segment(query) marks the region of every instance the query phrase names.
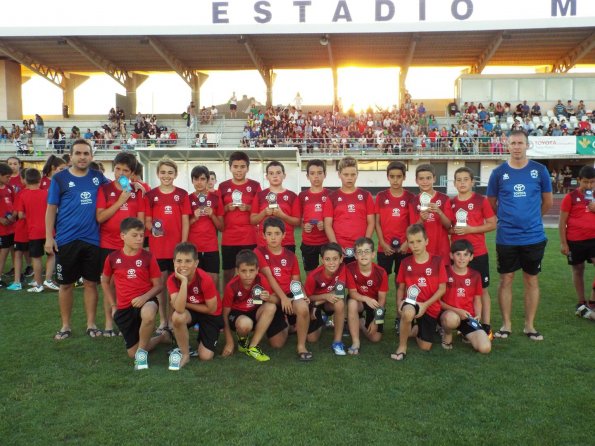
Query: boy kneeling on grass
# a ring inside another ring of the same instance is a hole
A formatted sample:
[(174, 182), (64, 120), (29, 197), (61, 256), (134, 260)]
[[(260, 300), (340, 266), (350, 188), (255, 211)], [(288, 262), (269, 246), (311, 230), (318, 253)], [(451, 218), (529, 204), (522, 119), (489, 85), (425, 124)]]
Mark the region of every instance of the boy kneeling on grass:
[(188, 327), (199, 324), (198, 340), (198, 359), (205, 361), (213, 359), (220, 331), (223, 327), (222, 312), (222, 305), (219, 293), (211, 276), (206, 272), (198, 268), (198, 253), (195, 246), (189, 242), (183, 242), (176, 245), (173, 255), (174, 272), (170, 275), (167, 281), (167, 287), (173, 312), (172, 319), (174, 334), (179, 347), (171, 351), (169, 359), (169, 370), (177, 371), (190, 361), (190, 351)]
[(482, 312), (482, 282), (481, 275), (476, 271), (468, 267), (469, 263), (473, 258), (473, 246), (467, 239), (459, 239), (452, 244), (450, 256), (453, 262), (447, 269), (448, 280), (446, 293), (440, 303), (443, 311), (440, 317), (440, 323), (444, 331), (442, 338), (442, 347), (447, 350), (452, 349), (453, 330), (458, 330), (471, 344), (476, 351), (486, 354), (491, 351), (491, 343), (487, 334), (476, 318)]
[[(237, 273), (225, 287), (223, 303), (223, 312), (224, 328), (226, 343), (221, 356), (232, 356), (234, 349), (234, 343), (232, 331), (236, 331), (238, 340), (238, 351), (243, 353), (261, 362), (271, 359), (260, 349), (259, 344), (265, 334), (272, 345), (276, 345), (280, 340), (284, 342), (287, 336), (286, 332), (287, 325), (283, 317), (282, 313), (278, 312), (276, 303), (278, 299), (272, 292), (271, 286), (265, 276), (259, 272), (259, 266), (256, 254), (252, 250), (244, 249), (239, 252), (236, 258), (236, 269)], [(252, 339), (249, 339), (249, 334), (253, 331)]]
[(441, 309), (440, 301), (446, 290), (447, 275), (444, 264), (440, 256), (428, 254), (427, 247), (429, 242), (424, 226), (418, 223), (410, 226), (407, 230), (407, 241), (413, 255), (406, 258), (402, 261), (397, 278), (397, 310), (400, 315), (400, 325), (399, 342), (396, 352), (391, 354), (391, 358), (399, 362), (406, 358), (408, 337), (415, 337), (419, 348), (425, 351), (430, 351)]
[[(171, 335), (167, 330), (155, 337), (151, 337), (155, 327), (155, 319), (158, 309), (157, 295), (162, 291), (161, 273), (157, 262), (152, 253), (143, 249), (145, 225), (137, 218), (130, 217), (123, 220), (120, 225), (121, 236), (125, 247), (110, 254), (106, 259), (101, 280), (104, 298), (108, 300), (112, 308), (114, 320), (118, 326), (124, 338), (128, 356), (135, 359), (135, 370), (148, 369), (148, 352), (160, 343), (171, 342)], [(113, 275), (115, 288), (109, 285)], [(116, 296), (112, 293), (116, 289)]]

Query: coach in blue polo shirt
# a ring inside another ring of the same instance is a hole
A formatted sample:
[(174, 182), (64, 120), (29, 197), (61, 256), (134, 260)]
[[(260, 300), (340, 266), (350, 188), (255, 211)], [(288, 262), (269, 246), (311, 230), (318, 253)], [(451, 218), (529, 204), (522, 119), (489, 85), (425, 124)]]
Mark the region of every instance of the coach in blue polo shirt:
[(542, 217), (551, 207), (553, 203), (552, 189), (548, 171), (545, 166), (527, 158), (528, 135), (523, 130), (513, 130), (508, 140), (509, 160), (493, 170), (488, 183), (487, 197), (498, 217), (496, 237), (497, 265), (500, 276), (498, 295), (502, 318), (502, 327), (494, 333), (495, 337), (506, 338), (511, 334), (512, 285), (515, 273), (519, 269), (523, 270), (525, 312), (524, 334), (531, 340), (540, 341), (544, 338), (535, 328), (534, 323), (540, 297), (538, 278), (547, 240), (544, 230)]

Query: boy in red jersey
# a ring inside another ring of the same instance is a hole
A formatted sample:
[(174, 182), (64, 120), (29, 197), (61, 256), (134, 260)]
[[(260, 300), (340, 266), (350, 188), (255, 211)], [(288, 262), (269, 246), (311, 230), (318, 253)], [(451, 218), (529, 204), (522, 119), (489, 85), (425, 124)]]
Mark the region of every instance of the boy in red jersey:
[(278, 161), (270, 161), (266, 167), (266, 178), (270, 186), (256, 194), (252, 202), (250, 223), (256, 226), (258, 235), (256, 243), (260, 246), (265, 246), (266, 244), (263, 234), (259, 229), (262, 221), (266, 218), (272, 216), (278, 218), (284, 222), (286, 228), (285, 237), (283, 238), (282, 245), (295, 253), (295, 248), (294, 227), (300, 224), (300, 220), (299, 203), (297, 195), (292, 191), (285, 189), (282, 184), (285, 177), (285, 169), (282, 163)]
[(329, 241), (338, 243), (344, 249), (344, 263), (354, 262), (354, 242), (363, 234), (368, 238), (372, 236), (375, 224), (375, 217), (374, 202), (372, 196), (368, 191), (356, 187), (358, 172), (357, 161), (351, 157), (345, 157), (338, 163), (338, 171), (341, 182), (341, 188), (330, 193), (324, 207), (324, 227)]
[[(6, 259), (14, 243), (14, 223), (15, 219), (14, 212), (14, 193), (13, 189), (9, 184), (12, 173), (11, 167), (6, 163), (0, 162), (0, 273), (3, 273)], [(2, 287), (7, 285), (1, 280), (0, 285)]]
[(170, 296), (173, 311), (172, 318), (174, 334), (179, 347), (170, 353), (169, 364), (169, 370), (178, 370), (190, 360), (189, 336), (188, 327), (200, 324), (198, 335), (198, 359), (205, 361), (213, 359), (220, 331), (223, 327), (221, 299), (216, 286), (209, 274), (199, 268), (198, 253), (193, 243), (185, 242), (177, 245), (174, 252), (174, 273), (170, 275), (167, 281), (167, 286)]
[(195, 191), (189, 195), (192, 214), (190, 218), (190, 227), (188, 241), (194, 244), (198, 252), (198, 258), (201, 269), (209, 274), (213, 280), (217, 288), (219, 288), (219, 279), (220, 261), (217, 231), (223, 231), (223, 208), (218, 194), (209, 190), (208, 186), (209, 180), (209, 170), (204, 166), (195, 166), (191, 172), (191, 178)]
[[(260, 350), (259, 344), (266, 333), (270, 343), (278, 345), (285, 342), (286, 336), (286, 323), (281, 314), (277, 311), (276, 298), (266, 277), (260, 272), (257, 256), (252, 250), (241, 250), (236, 257), (237, 273), (225, 287), (223, 302), (223, 314), (226, 343), (221, 356), (227, 357), (233, 354), (234, 346), (232, 330), (236, 331), (238, 339), (238, 350), (261, 362), (267, 361), (271, 358)], [(252, 338), (248, 338), (250, 331), (254, 331)]]
[(585, 295), (584, 282), (585, 261), (589, 261), (595, 265), (595, 203), (593, 199), (593, 191), (595, 184), (595, 168), (588, 166), (583, 166), (579, 172), (578, 177), (578, 188), (566, 195), (562, 201), (559, 224), (560, 246), (561, 253), (567, 256), (568, 264), (572, 266), (573, 281), (578, 299), (576, 307), (576, 315), (590, 318), (589, 310), (595, 309), (595, 284), (588, 303)]
[(407, 242), (413, 254), (402, 261), (397, 278), (397, 293), (396, 306), (400, 319), (399, 343), (396, 352), (391, 354), (391, 358), (398, 361), (404, 360), (406, 357), (408, 337), (415, 337), (419, 348), (425, 351), (431, 350), (433, 337), (436, 331), (437, 321), (441, 311), (440, 301), (446, 290), (447, 277), (444, 263), (440, 257), (429, 253), (427, 249), (429, 242), (424, 226), (418, 223), (410, 226), (407, 231)]
[(450, 264), (449, 255), (450, 244), (449, 239), (449, 230), (453, 219), (450, 200), (447, 195), (434, 190), (433, 186), (435, 182), (436, 177), (434, 168), (429, 164), (421, 164), (416, 169), (416, 182), (419, 186), (420, 192), (410, 203), (410, 219), (411, 223), (422, 223), (426, 231), (429, 242), (427, 250), (431, 255), (436, 255), (440, 256), (445, 266)]
[(488, 336), (492, 336), (490, 323), (491, 311), (491, 301), (489, 291), (489, 263), (488, 252), (485, 240), (485, 233), (496, 230), (496, 216), (486, 197), (474, 192), (473, 193), (474, 173), (469, 167), (461, 167), (456, 170), (454, 176), (454, 182), (458, 195), (451, 200), (452, 215), (454, 216), (451, 229), (451, 242), (463, 239), (469, 240), (473, 247), (473, 254), (469, 266), (481, 275), (483, 289), (481, 303), (481, 312), (478, 316)]
[[(149, 238), (149, 246), (151, 251), (155, 256), (162, 272), (162, 281), (165, 283), (169, 274), (174, 271), (173, 260), (173, 254), (175, 247), (178, 243), (187, 241), (189, 229), (190, 204), (188, 198), (188, 193), (173, 184), (178, 172), (176, 163), (168, 158), (163, 158), (157, 164), (157, 175), (160, 182), (159, 186), (146, 193), (145, 198), (145, 225), (152, 229)], [(168, 326), (167, 298), (165, 289), (159, 296), (160, 325), (158, 331), (159, 332)]]
[[(14, 193), (14, 201), (13, 205), (15, 211), (13, 215), (16, 220), (14, 224), (14, 246), (12, 250), (12, 254), (14, 277), (14, 281), (5, 289), (12, 291), (22, 291), (22, 279), (27, 276), (23, 273), (23, 259), (25, 258), (30, 261), (29, 250), (29, 241), (27, 229), (27, 223), (24, 216), (19, 217), (19, 210), (21, 209), (20, 202), (22, 195), (27, 188), (25, 187)], [(22, 169), (20, 173), (23, 179), (27, 169)], [(34, 283), (36, 290), (40, 283)], [(44, 291), (42, 286), (39, 292)]]
[(442, 338), (442, 347), (448, 350), (452, 349), (452, 330), (458, 330), (467, 339), (475, 350), (486, 355), (491, 351), (491, 343), (487, 333), (476, 319), (481, 314), (482, 298), (482, 279), (480, 274), (468, 266), (473, 257), (473, 246), (471, 242), (465, 239), (460, 239), (452, 243), (450, 256), (453, 263), (446, 268), (448, 280), (446, 292), (440, 303), (443, 311), (440, 316), (440, 324), (444, 330)]
[(317, 342), (321, 335), (323, 323), (320, 308), (330, 315), (335, 313), (339, 315), (334, 326), (334, 335), (331, 347), (334, 353), (339, 356), (346, 355), (345, 347), (342, 341), (344, 322), (346, 279), (345, 266), (343, 262), (342, 248), (336, 243), (331, 242), (322, 246), (320, 252), (322, 259), (322, 264), (308, 274), (305, 286), (305, 291), (311, 303), (320, 306), (315, 313), (317, 326), (315, 331), (309, 334), (307, 340), (311, 342)]
[(323, 187), (323, 183), (326, 176), (326, 163), (318, 159), (308, 160), (306, 168), (307, 177), (310, 182), (310, 188), (299, 193), (298, 200), (300, 208), (302, 231), (302, 242), (300, 248), (302, 255), (304, 269), (307, 274), (317, 268), (319, 264), (321, 253), (320, 248), (329, 242), (324, 229), (324, 217), (323, 213), (325, 203), (328, 199), (329, 191)]
[(44, 287), (55, 291), (59, 291), (59, 286), (54, 283), (51, 279), (54, 269), (55, 258), (52, 254), (47, 257), (46, 268), (46, 277), (45, 282), (42, 277), (42, 258), (44, 254), (45, 236), (45, 215), (47, 204), (47, 190), (40, 189), (41, 175), (39, 171), (35, 169), (25, 169), (25, 176), (26, 188), (20, 192), (17, 207), (19, 218), (25, 225), (25, 231), (28, 242), (28, 249), (29, 255), (32, 260), (34, 275), (34, 286), (26, 291), (30, 292), (39, 293), (43, 291)]
[(220, 183), (218, 191), (223, 205), (224, 215), (224, 226), (221, 243), (222, 265), (224, 276), (224, 283), (229, 283), (235, 272), (235, 258), (242, 249), (254, 249), (256, 245), (256, 232), (250, 221), (251, 205), (255, 195), (261, 191), (261, 186), (257, 181), (246, 178), (249, 169), (250, 161), (248, 155), (244, 152), (238, 151), (231, 154), (228, 163), (233, 178)]
[[(115, 181), (101, 185), (97, 195), (96, 212), (96, 218), (100, 226), (100, 261), (102, 266), (110, 253), (123, 248), (123, 241), (120, 234), (120, 224), (125, 218), (134, 217), (144, 221), (145, 213), (145, 202), (141, 193), (133, 190), (130, 178), (135, 170), (137, 161), (134, 155), (128, 152), (119, 152), (114, 159), (113, 166)], [(115, 335), (113, 327), (112, 311), (106, 299), (103, 299), (106, 323), (103, 336), (110, 337)]]
[(383, 322), (377, 325), (376, 320), (384, 320), (384, 311), (388, 289), (388, 276), (385, 270), (373, 262), (375, 252), (373, 240), (367, 237), (361, 237), (356, 240), (354, 245), (356, 262), (352, 262), (346, 265), (347, 287), (349, 291), (349, 299), (347, 303), (348, 324), (352, 343), (347, 352), (352, 355), (358, 355), (360, 348), (360, 330), (372, 342), (378, 342), (382, 339), (383, 329)]
[[(144, 226), (141, 220), (130, 217), (123, 220), (120, 225), (121, 231), (121, 237), (124, 245), (122, 249), (112, 252), (106, 259), (101, 280), (104, 296), (114, 312), (113, 317), (124, 338), (128, 356), (135, 359), (135, 370), (140, 370), (148, 368), (148, 352), (161, 342), (171, 342), (171, 336), (169, 332), (165, 331), (158, 336), (151, 338), (155, 324), (155, 319), (158, 309), (158, 303), (156, 297), (163, 287), (159, 267), (152, 253), (142, 249), (144, 234)], [(115, 287), (111, 285), (112, 277)]]

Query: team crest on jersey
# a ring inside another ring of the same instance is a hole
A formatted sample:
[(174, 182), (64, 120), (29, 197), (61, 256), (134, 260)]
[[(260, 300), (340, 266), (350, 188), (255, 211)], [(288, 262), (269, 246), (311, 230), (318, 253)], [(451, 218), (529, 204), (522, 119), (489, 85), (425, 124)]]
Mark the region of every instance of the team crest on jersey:
[(287, 261), (286, 259), (282, 259), (281, 262), (280, 262), (283, 267), (287, 266)]
[(138, 261), (137, 259), (135, 263), (137, 267), (141, 267), (142, 265), (142, 260), (139, 259)]
[(315, 205), (315, 211), (318, 212), (322, 212), (322, 205), (318, 203), (316, 204)]
[(326, 202), (327, 198), (328, 197), (324, 196), (323, 195), (322, 200), (323, 203)]
[(246, 189), (248, 193), (249, 191), (249, 194), (252, 190), (251, 186), (248, 186)]
[(506, 173), (504, 173), (502, 177), (503, 180), (508, 180), (510, 178), (508, 174)]
[(364, 286), (360, 286), (360, 290), (365, 293), (366, 291), (367, 293), (369, 289), (368, 286), (362, 285)]
[(407, 206), (406, 205), (406, 204), (405, 200), (401, 200), (400, 202), (400, 206), (403, 207)]
[(273, 272), (276, 277), (280, 277), (281, 275), (281, 268), (277, 267), (274, 267), (273, 270)]
[(473, 203), (469, 203), (468, 205), (468, 209), (471, 210), (475, 209), (474, 208), (474, 204)]
[(68, 184), (69, 188), (75, 187), (75, 183), (72, 181), (71, 180)]
[(400, 217), (400, 209), (398, 208), (393, 208), (392, 211), (392, 216), (395, 217)]
[(174, 195), (174, 201), (178, 202), (180, 199), (179, 195), (175, 194), (177, 195)]
[(367, 283), (368, 286), (373, 286), (373, 282), (372, 280), (368, 280)]
[(538, 171), (534, 169), (535, 170), (531, 170), (530, 173), (531, 177), (535, 179), (536, 178), (538, 178)]
[(130, 279), (136, 278), (136, 270), (132, 268), (127, 270), (127, 278)]
[(284, 201), (288, 201), (289, 197), (288, 195), (284, 195), (283, 198)]
[(457, 297), (465, 297), (465, 289), (463, 288), (457, 288)]
[(99, 179), (97, 177), (93, 177), (92, 181), (94, 185), (98, 186), (99, 184)]
[(211, 207), (212, 203), (213, 202), (209, 200), (208, 199), (206, 203), (207, 207)]
[(440, 207), (442, 203), (441, 204), (441, 200), (437, 200), (436, 202), (437, 206), (439, 206)]
[(193, 293), (196, 294), (200, 293), (199, 292), (199, 288), (195, 286), (193, 289)]
[(193, 303), (197, 303), (198, 301), (198, 299), (193, 295), (189, 297), (190, 302)]
[(173, 210), (172, 206), (167, 205), (167, 206), (164, 207), (164, 213), (168, 215), (169, 215), (173, 214)]
[(471, 281), (468, 277), (466, 280), (465, 278), (465, 284), (466, 286), (470, 286), (471, 285)]
[(353, 204), (349, 204), (347, 207), (347, 211), (351, 213), (355, 213), (355, 205)]
[(419, 278), (418, 279), (418, 286), (421, 287), (426, 287), (427, 285), (427, 283), (426, 278), (422, 277), (421, 277)]
[(431, 276), (432, 274), (432, 268), (426, 268), (425, 273), (426, 271), (426, 275)]
[(359, 201), (363, 200), (363, 196), (362, 194), (358, 194), (357, 198), (359, 199), (357, 200), (361, 200)]

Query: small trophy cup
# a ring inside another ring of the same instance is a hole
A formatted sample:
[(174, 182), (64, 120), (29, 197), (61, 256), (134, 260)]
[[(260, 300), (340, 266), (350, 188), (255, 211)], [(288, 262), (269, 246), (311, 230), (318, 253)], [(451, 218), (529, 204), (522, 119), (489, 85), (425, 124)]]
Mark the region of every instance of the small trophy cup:
[(268, 208), (273, 209), (278, 208), (279, 206), (277, 202), (277, 194), (273, 192), (269, 192), (266, 196), (266, 199), (269, 204), (268, 203)]
[(420, 202), (420, 210), (422, 211), (426, 211), (429, 209), (432, 196), (429, 194), (425, 192), (421, 193), (419, 200)]
[(417, 299), (421, 291), (419, 287), (416, 285), (411, 285), (407, 290), (407, 295), (405, 301), (407, 303), (416, 306), (417, 304)]
[(163, 222), (158, 219), (154, 219), (152, 227), (151, 232), (154, 237), (161, 237), (164, 235), (164, 231)]
[(132, 190), (129, 179), (123, 175), (121, 175), (118, 180), (118, 182), (122, 188), (124, 192), (131, 192)]
[(391, 246), (396, 252), (399, 248), (400, 246), (400, 240), (396, 237), (391, 240)]
[(339, 281), (335, 283), (334, 291), (335, 297), (338, 299), (344, 299), (345, 297), (345, 285), (343, 282)]
[(466, 227), (467, 225), (467, 218), (468, 212), (463, 209), (459, 209), (456, 213), (456, 227)]
[(476, 319), (472, 317), (469, 317), (466, 321), (466, 322), (472, 329), (477, 331), (478, 330), (482, 328), (482, 326), (480, 322)]
[(374, 320), (377, 325), (381, 325), (384, 324), (385, 314), (385, 309), (382, 307), (378, 307), (380, 308), (376, 308), (375, 311)]
[(344, 253), (345, 257), (350, 258), (354, 257), (355, 252), (354, 249), (354, 248), (349, 247), (344, 249)]
[(252, 303), (255, 305), (259, 305), (263, 304), (262, 296), (262, 292), (265, 291), (263, 287), (259, 285), (255, 285), (252, 289), (251, 294), (252, 299)]
[(296, 280), (292, 280), (290, 284), (290, 290), (293, 296), (293, 299), (296, 300), (304, 299), (305, 297), (304, 292), (303, 294), (302, 286), (301, 282), (300, 282)]
[(587, 189), (584, 194), (586, 205), (587, 203), (587, 207), (593, 200), (593, 192), (591, 189)]
[(200, 215), (204, 215), (204, 209), (206, 206), (207, 199), (207, 195), (202, 193), (199, 193), (197, 197), (198, 204), (199, 208), (199, 213)]
[(232, 206), (237, 207), (241, 206), (242, 204), (242, 192), (238, 190), (234, 190), (232, 193)]

